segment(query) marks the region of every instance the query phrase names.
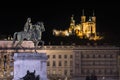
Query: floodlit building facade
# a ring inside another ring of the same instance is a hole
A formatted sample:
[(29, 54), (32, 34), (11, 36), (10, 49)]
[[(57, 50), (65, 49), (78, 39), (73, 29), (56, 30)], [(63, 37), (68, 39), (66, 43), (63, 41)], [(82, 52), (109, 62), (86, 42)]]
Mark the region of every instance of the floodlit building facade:
[[(107, 45), (108, 46), (100, 45), (62, 45), (57, 46), (53, 45), (46, 45), (42, 50), (38, 48), (37, 51), (40, 52), (45, 52), (48, 58), (47, 63), (47, 75), (49, 79), (62, 79), (62, 80), (66, 78), (76, 80), (85, 80), (86, 76), (89, 75), (93, 74), (97, 76), (98, 80), (104, 79), (107, 80), (119, 80), (119, 70), (120, 67), (119, 63), (120, 59), (119, 53), (120, 55), (120, 49), (119, 47)], [(3, 41), (1, 42), (5, 42), (5, 44), (1, 44), (0, 47), (0, 78), (7, 77), (12, 78), (14, 69), (13, 64), (14, 61), (13, 56), (15, 52), (24, 52), (28, 53), (30, 52), (34, 52), (34, 49), (30, 47), (30, 44), (29, 45), (29, 46), (25, 47), (25, 49), (18, 48), (18, 49), (13, 48), (9, 46), (5, 46), (12, 42), (10, 41)], [(24, 42), (24, 44), (26, 44), (30, 42)]]

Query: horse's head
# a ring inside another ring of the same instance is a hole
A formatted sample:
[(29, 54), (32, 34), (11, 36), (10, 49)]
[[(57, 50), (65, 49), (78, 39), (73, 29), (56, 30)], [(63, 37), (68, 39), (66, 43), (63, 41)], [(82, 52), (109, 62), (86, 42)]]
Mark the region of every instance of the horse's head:
[(31, 22), (31, 18), (27, 18), (27, 22), (31, 23), (29, 22)]
[(44, 23), (42, 22), (37, 22), (37, 26), (38, 25), (41, 32), (44, 32), (45, 30)]

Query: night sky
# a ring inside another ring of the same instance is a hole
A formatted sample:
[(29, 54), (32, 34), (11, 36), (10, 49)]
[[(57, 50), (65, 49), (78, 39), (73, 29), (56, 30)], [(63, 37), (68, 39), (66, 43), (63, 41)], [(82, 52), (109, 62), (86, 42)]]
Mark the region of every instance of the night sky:
[(106, 3), (102, 4), (88, 3), (84, 4), (80, 3), (73, 3), (73, 5), (71, 1), (71, 3), (62, 3), (48, 4), (50, 3), (42, 4), (36, 4), (35, 6), (35, 3), (27, 5), (22, 6), (22, 5), (18, 7), (14, 6), (10, 7), (12, 6), (4, 7), (4, 6), (0, 8), (0, 34), (5, 35), (13, 35), (14, 32), (18, 32), (23, 30), (24, 25), (28, 17), (31, 17), (32, 21), (33, 25), (34, 24), (38, 21), (43, 21), (46, 29), (46, 31), (44, 32), (42, 37), (45, 42), (53, 41), (53, 38), (55, 41), (55, 37), (52, 34), (52, 30), (55, 29), (63, 29), (63, 30), (68, 28), (70, 23), (70, 18), (72, 14), (74, 14), (74, 18), (76, 21), (76, 23), (78, 23), (80, 22), (80, 18), (82, 14), (82, 11), (84, 8), (85, 14), (87, 17), (92, 16), (93, 10), (94, 10), (97, 21), (97, 32), (98, 32), (106, 37), (105, 38), (108, 42), (113, 40), (119, 42), (120, 37), (120, 33), (119, 29), (120, 25), (120, 18), (119, 5), (115, 4), (110, 4)]

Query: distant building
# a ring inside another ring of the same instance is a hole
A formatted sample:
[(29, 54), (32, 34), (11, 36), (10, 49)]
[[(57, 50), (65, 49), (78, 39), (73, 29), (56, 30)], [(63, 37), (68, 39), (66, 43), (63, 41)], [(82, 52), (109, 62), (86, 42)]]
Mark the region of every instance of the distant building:
[(47, 68), (48, 76), (51, 77), (65, 77), (66, 74), (68, 77), (69, 78), (74, 78), (74, 80), (78, 79), (79, 80), (85, 80), (85, 77), (89, 74), (95, 74), (98, 78), (99, 79), (106, 78), (106, 80), (118, 80), (119, 73), (118, 69), (118, 61), (119, 51), (120, 53), (119, 47), (111, 46), (90, 46), (92, 45), (86, 46), (79, 46), (75, 45), (77, 46), (46, 46), (46, 50), (48, 57), (48, 63)]
[(81, 22), (78, 24), (76, 24), (74, 19), (74, 15), (72, 15), (69, 28), (66, 30), (58, 30), (54, 29), (53, 31), (53, 35), (58, 36), (66, 36), (75, 35), (82, 39), (85, 38), (83, 39), (95, 40), (99, 40), (103, 38), (104, 37), (102, 37), (98, 35), (97, 36), (96, 27), (96, 18), (94, 14), (94, 13), (93, 11), (93, 16), (90, 16), (88, 21), (87, 19), (86, 21), (86, 16), (84, 14), (84, 9), (83, 12), (81, 13), (83, 13), (81, 17)]

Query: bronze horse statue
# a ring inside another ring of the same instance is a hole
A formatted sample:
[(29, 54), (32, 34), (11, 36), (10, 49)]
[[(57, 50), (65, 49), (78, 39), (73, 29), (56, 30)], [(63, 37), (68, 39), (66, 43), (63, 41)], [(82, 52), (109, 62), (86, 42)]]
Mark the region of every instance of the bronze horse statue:
[(46, 31), (45, 30), (43, 22), (37, 22), (36, 24), (31, 27), (33, 28), (30, 28), (27, 32), (25, 31), (15, 32), (13, 36), (13, 41), (12, 46), (16, 45), (15, 44), (16, 39), (18, 42), (15, 47), (21, 46), (22, 47), (21, 45), (22, 43), (25, 39), (28, 40), (33, 41), (35, 47), (35, 51), (36, 53), (36, 49), (38, 46), (39, 42), (43, 43), (42, 44), (42, 48), (44, 45), (44, 41), (41, 40), (42, 34), (42, 32)]

